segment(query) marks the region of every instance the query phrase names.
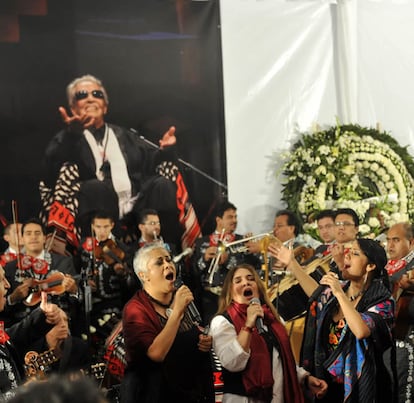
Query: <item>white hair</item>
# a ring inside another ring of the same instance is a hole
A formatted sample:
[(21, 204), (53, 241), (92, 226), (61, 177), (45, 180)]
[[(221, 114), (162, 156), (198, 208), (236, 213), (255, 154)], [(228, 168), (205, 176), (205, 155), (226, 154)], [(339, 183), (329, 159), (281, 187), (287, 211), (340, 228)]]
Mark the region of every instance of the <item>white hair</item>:
[(73, 107), (75, 100), (75, 93), (76, 93), (75, 89), (78, 84), (86, 82), (94, 83), (100, 87), (104, 95), (104, 99), (107, 105), (109, 104), (108, 96), (106, 91), (103, 85), (101, 80), (100, 80), (94, 76), (89, 74), (81, 76), (75, 79), (70, 83), (68, 85), (66, 89), (68, 104)]
[(147, 273), (147, 268), (149, 260), (151, 256), (151, 251), (158, 249), (167, 250), (159, 243), (155, 242), (143, 247), (139, 249), (135, 256), (133, 260), (133, 265), (134, 271), (139, 280), (143, 285), (143, 280), (139, 274), (142, 273)]

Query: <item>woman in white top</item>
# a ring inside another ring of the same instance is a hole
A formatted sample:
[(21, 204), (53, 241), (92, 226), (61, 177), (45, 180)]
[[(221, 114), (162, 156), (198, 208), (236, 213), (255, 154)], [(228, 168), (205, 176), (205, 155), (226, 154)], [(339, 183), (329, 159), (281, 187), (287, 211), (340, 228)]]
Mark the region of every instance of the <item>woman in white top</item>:
[(326, 382), (312, 376), (302, 368), (296, 367), (286, 331), (273, 305), (270, 301), (265, 291), (264, 286), (253, 266), (246, 264), (240, 264), (227, 274), (219, 301), (219, 307), (216, 316), (212, 319), (210, 332), (213, 337), (213, 348), (220, 361), (223, 368), (224, 393), (222, 402), (253, 403), (269, 402), (276, 403), (300, 403), (304, 401), (303, 390), (305, 386), (309, 393), (317, 397), (322, 397), (326, 392), (327, 386)]

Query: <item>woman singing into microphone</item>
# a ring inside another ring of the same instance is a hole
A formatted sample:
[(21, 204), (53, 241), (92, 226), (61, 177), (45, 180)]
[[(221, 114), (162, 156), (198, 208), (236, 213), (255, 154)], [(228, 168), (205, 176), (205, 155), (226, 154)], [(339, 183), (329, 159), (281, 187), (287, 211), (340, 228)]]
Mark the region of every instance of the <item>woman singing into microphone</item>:
[[(304, 401), (302, 386), (308, 389), (309, 393), (318, 397), (322, 397), (326, 391), (327, 383), (312, 376), (301, 368), (296, 367), (286, 331), (266, 293), (263, 284), (253, 266), (246, 264), (240, 264), (229, 271), (225, 279), (216, 316), (212, 319), (210, 331), (213, 337), (213, 347), (223, 367), (224, 394), (222, 402), (227, 403), (300, 403)], [(257, 328), (262, 326), (265, 332), (260, 335)], [(257, 318), (263, 318), (263, 324)]]
[(144, 289), (138, 291), (125, 306), (123, 313), (123, 329), (125, 341), (127, 366), (121, 390), (121, 399), (122, 403), (137, 402), (147, 403), (182, 402), (187, 403), (214, 402), (214, 393), (212, 371), (209, 353), (212, 343), (211, 336), (204, 335), (199, 327), (192, 322), (187, 307), (193, 300), (193, 295), (187, 286), (183, 285), (176, 290), (174, 284), (176, 277), (176, 269), (169, 253), (165, 248), (157, 244), (151, 244), (140, 249), (134, 259), (134, 270)]
[(394, 305), (389, 288), (388, 275), (384, 268), (387, 261), (385, 250), (375, 240), (359, 238), (352, 245), (350, 251), (346, 254), (342, 275), (344, 281), (340, 281), (335, 273), (329, 272), (319, 281), (323, 288), (301, 268), (295, 261), (290, 250), (284, 247), (270, 246), (268, 251), (284, 262), (296, 277), (310, 299), (302, 348), (302, 365), (313, 374), (326, 380), (329, 386), (323, 401), (330, 402), (392, 402), (392, 383), (390, 375), (384, 365), (383, 352), (392, 345), (391, 329), (394, 321)]

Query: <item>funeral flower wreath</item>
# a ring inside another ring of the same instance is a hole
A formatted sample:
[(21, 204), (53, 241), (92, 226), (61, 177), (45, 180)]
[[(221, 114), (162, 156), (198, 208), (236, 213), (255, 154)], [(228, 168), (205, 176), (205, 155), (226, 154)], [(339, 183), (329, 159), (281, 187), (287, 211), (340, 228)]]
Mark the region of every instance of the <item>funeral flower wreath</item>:
[(316, 212), (329, 208), (351, 207), (356, 211), (361, 220), (360, 235), (372, 234), (377, 235), (394, 223), (414, 219), (414, 162), (406, 147), (401, 147), (396, 140), (387, 133), (371, 128), (367, 128), (356, 125), (338, 125), (324, 130), (316, 130), (312, 133), (303, 133), (290, 152), (282, 153), (284, 178), (282, 198), (289, 209), (295, 212), (303, 219), (305, 232), (315, 235), (316, 225), (313, 221)]

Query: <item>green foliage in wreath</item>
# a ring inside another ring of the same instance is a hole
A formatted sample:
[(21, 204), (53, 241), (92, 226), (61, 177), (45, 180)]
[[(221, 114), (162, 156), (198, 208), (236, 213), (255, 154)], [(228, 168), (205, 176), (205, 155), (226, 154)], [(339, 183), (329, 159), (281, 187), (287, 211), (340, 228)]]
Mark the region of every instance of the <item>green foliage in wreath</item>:
[(359, 214), (362, 224), (360, 228), (360, 234), (379, 233), (394, 223), (414, 219), (414, 161), (405, 147), (401, 147), (396, 140), (387, 133), (371, 128), (365, 128), (358, 125), (339, 125), (323, 130), (318, 130), (313, 133), (303, 133), (290, 152), (284, 153), (283, 173), (285, 177), (282, 198), (286, 203), (288, 208), (302, 218), (305, 230), (313, 236), (316, 228), (312, 221), (316, 213), (327, 208), (351, 207)]

